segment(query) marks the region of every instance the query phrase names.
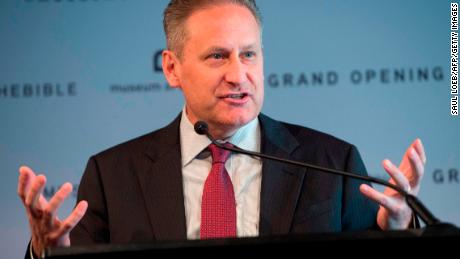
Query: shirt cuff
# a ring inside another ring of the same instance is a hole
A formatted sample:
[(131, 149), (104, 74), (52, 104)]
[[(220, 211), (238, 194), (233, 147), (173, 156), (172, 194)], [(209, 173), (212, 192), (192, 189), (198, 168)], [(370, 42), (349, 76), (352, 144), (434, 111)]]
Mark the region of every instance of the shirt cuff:
[(32, 242), (31, 240), (29, 247), (30, 258), (33, 259), (39, 259), (44, 258), (44, 254), (43, 254), (40, 256), (35, 256), (32, 246)]
[(30, 256), (31, 259), (35, 259), (32, 247), (32, 241), (29, 246), (29, 250)]

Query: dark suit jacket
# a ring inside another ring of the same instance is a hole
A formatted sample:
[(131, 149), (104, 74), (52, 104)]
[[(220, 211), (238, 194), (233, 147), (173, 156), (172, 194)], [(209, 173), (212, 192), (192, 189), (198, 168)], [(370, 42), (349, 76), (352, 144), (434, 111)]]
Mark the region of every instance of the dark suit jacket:
[[(71, 233), (71, 245), (79, 245), (97, 243), (118, 243), (149, 242), (157, 240), (186, 240), (186, 230), (179, 131), (180, 115), (172, 123), (164, 128), (106, 150), (90, 158), (79, 187), (78, 200), (87, 200), (89, 204), (87, 213)], [(295, 233), (334, 232), (375, 228), (377, 205), (366, 199), (358, 190), (360, 181), (346, 178), (317, 171), (264, 160), (262, 167), (262, 174), (259, 236)], [(361, 174), (367, 173), (356, 147), (329, 135), (306, 128), (276, 121), (262, 114), (259, 117), (262, 135), (261, 148), (264, 153)]]

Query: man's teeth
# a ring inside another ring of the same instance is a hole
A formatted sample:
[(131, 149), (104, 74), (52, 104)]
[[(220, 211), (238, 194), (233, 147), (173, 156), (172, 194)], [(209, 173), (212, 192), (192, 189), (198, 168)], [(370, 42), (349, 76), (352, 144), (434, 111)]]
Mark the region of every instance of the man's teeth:
[(244, 97), (244, 94), (231, 94), (233, 95), (228, 95), (229, 98), (240, 99)]

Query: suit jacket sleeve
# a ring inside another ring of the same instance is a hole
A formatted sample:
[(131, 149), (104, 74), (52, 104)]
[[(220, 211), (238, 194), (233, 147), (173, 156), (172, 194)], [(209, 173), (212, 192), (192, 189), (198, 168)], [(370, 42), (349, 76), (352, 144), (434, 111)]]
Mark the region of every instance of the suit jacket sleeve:
[[(345, 230), (374, 229), (380, 229), (376, 223), (376, 217), (378, 208), (377, 204), (366, 197), (359, 191), (359, 186), (364, 183), (371, 184), (361, 180), (353, 179), (345, 176), (343, 180), (342, 223), (342, 228)], [(367, 171), (357, 148), (352, 144), (347, 158), (345, 171), (362, 175), (367, 175)]]
[(99, 243), (106, 243), (110, 242), (108, 223), (107, 205), (99, 168), (94, 156), (89, 159), (89, 160), (85, 171), (81, 180), (78, 192), (78, 201), (85, 200), (88, 202), (88, 208), (86, 214), (71, 232), (70, 235), (71, 241), (71, 245), (85, 245)]

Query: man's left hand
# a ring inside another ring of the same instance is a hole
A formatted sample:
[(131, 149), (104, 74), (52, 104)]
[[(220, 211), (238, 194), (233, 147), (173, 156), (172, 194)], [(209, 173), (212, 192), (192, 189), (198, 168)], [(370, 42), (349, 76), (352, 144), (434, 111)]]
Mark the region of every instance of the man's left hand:
[[(412, 211), (405, 201), (404, 197), (394, 190), (388, 187), (382, 193), (365, 184), (361, 184), (360, 190), (364, 195), (380, 204), (380, 208), (377, 215), (377, 223), (383, 230), (402, 229), (406, 229), (411, 221), (412, 215)], [(386, 159), (383, 162), (383, 166), (391, 178), (389, 182), (398, 186), (405, 190), (412, 195), (417, 195), (420, 189), (421, 180), (423, 176), (426, 159), (424, 148), (420, 139), (416, 139), (409, 147), (405, 153), (398, 169), (390, 160)]]

